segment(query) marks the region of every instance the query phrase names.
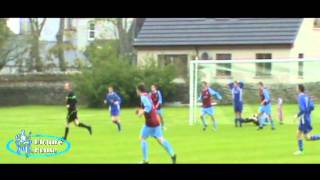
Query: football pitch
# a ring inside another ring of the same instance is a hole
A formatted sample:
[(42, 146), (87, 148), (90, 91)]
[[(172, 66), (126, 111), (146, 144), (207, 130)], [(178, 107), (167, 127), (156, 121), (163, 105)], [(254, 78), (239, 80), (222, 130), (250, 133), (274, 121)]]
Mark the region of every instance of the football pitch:
[[(269, 125), (261, 131), (257, 131), (257, 127), (252, 124), (244, 124), (242, 128), (234, 128), (234, 116), (232, 107), (219, 105), (216, 108), (216, 118), (218, 122), (218, 130), (214, 133), (211, 121), (207, 118), (210, 128), (203, 132), (200, 122), (190, 127), (188, 121), (188, 108), (184, 107), (178, 108), (164, 107), (164, 114), (167, 129), (164, 133), (164, 137), (171, 143), (177, 155), (177, 164), (190, 163), (194, 164), (203, 163), (320, 163), (320, 141), (305, 142), (305, 154), (301, 156), (294, 156), (293, 152), (297, 151), (296, 131), (298, 122), (293, 117), (297, 112), (297, 105), (284, 105), (284, 125), (280, 125), (276, 113), (276, 106), (273, 104), (273, 117), (276, 122), (276, 130), (272, 131)], [(120, 134), (111, 122), (107, 109), (91, 109), (83, 107), (78, 108), (78, 114), (80, 121), (89, 124), (93, 127), (93, 136), (88, 135), (87, 130), (71, 125), (68, 140), (71, 144), (71, 150), (65, 154), (46, 158), (28, 158), (15, 155), (6, 149), (6, 143), (23, 129), (30, 131), (34, 134), (47, 134), (62, 137), (64, 133), (66, 110), (63, 106), (20, 106), (16, 107), (0, 107), (1, 118), (0, 123), (0, 163), (108, 163), (138, 164), (142, 159), (139, 138), (140, 130), (145, 120), (136, 116), (134, 108), (122, 109), (121, 116), (123, 130)], [(164, 150), (153, 138), (149, 138), (149, 163), (171, 163), (171, 159)], [(320, 133), (320, 110), (316, 108), (312, 115), (313, 121), (313, 133)], [(244, 105), (244, 117), (252, 116), (257, 110), (259, 105)]]

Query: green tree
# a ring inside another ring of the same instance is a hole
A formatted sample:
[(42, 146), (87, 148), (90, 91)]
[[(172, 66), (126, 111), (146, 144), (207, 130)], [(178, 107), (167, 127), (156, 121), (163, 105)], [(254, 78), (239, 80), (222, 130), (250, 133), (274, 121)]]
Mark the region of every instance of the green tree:
[(8, 43), (10, 39), (11, 36), (12, 38), (12, 34), (10, 30), (7, 26), (7, 22), (8, 18), (0, 18), (0, 70), (4, 67), (9, 60), (8, 57), (11, 52), (14, 51), (15, 48), (8, 48)]
[(143, 67), (138, 67), (130, 64), (127, 57), (119, 55), (115, 46), (118, 42), (116, 41), (99, 45), (95, 43), (89, 46), (86, 52), (87, 56), (90, 60), (90, 66), (86, 66), (81, 69), (82, 73), (75, 76), (74, 81), (76, 85), (76, 89), (80, 92), (80, 95), (86, 97), (89, 107), (101, 107), (103, 104), (103, 99), (108, 85), (113, 85), (122, 98), (123, 102), (123, 105), (128, 106), (139, 105), (139, 99), (136, 94), (136, 85), (142, 82), (149, 88), (151, 84), (155, 83), (159, 84), (165, 97), (174, 95), (175, 90), (175, 86), (172, 81), (175, 77), (175, 70), (173, 66), (157, 67), (152, 60), (148, 62), (152, 62)]

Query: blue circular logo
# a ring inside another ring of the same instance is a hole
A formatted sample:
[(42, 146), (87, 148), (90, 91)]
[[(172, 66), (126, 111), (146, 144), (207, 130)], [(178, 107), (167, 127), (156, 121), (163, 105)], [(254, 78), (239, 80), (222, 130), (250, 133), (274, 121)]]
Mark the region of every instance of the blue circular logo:
[[(12, 153), (19, 156), (23, 156), (29, 158), (47, 158), (49, 157), (61, 155), (66, 153), (70, 151), (71, 146), (70, 142), (60, 137), (48, 135), (40, 134), (31, 135), (31, 133), (30, 132), (29, 136), (24, 134), (26, 133), (22, 129), (21, 134), (16, 135), (15, 139), (10, 139), (6, 145), (6, 149)], [(15, 149), (12, 147), (15, 143)], [(49, 147), (54, 147), (52, 148), (47, 148)]]

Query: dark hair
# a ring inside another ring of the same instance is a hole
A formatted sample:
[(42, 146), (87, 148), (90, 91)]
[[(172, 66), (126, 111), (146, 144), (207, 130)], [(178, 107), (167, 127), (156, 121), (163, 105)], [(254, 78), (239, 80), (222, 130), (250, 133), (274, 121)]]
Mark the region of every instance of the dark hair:
[(305, 90), (305, 88), (303, 84), (300, 84), (299, 83), (298, 88), (300, 92), (304, 92)]
[(261, 86), (263, 86), (263, 82), (260, 81), (258, 84)]
[(202, 84), (207, 85), (209, 84), (205, 81), (202, 81)]
[(147, 91), (144, 84), (142, 83), (138, 85), (137, 88), (140, 92), (147, 92)]

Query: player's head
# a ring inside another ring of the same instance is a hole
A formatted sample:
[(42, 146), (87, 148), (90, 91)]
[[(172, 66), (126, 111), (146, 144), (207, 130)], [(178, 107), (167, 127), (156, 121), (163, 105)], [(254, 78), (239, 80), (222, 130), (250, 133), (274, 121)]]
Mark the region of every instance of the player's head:
[(264, 86), (263, 82), (260, 81), (258, 84), (260, 89), (264, 88)]
[(109, 85), (107, 88), (109, 93), (113, 92), (114, 90), (112, 85)]
[(140, 95), (143, 93), (146, 93), (147, 91), (145, 85), (142, 83), (138, 85), (136, 89), (137, 94)]
[(151, 86), (151, 90), (154, 92), (158, 90), (158, 85), (156, 84), (152, 84)]
[(236, 80), (235, 82), (234, 80), (234, 85), (238, 87), (240, 86), (240, 81)]
[(206, 81), (202, 81), (202, 88), (204, 89), (208, 88), (208, 83)]
[(303, 84), (299, 84), (297, 87), (297, 91), (303, 93), (305, 92), (305, 88)]
[(72, 90), (72, 86), (70, 82), (66, 82), (64, 85), (64, 89), (67, 91), (71, 91)]

